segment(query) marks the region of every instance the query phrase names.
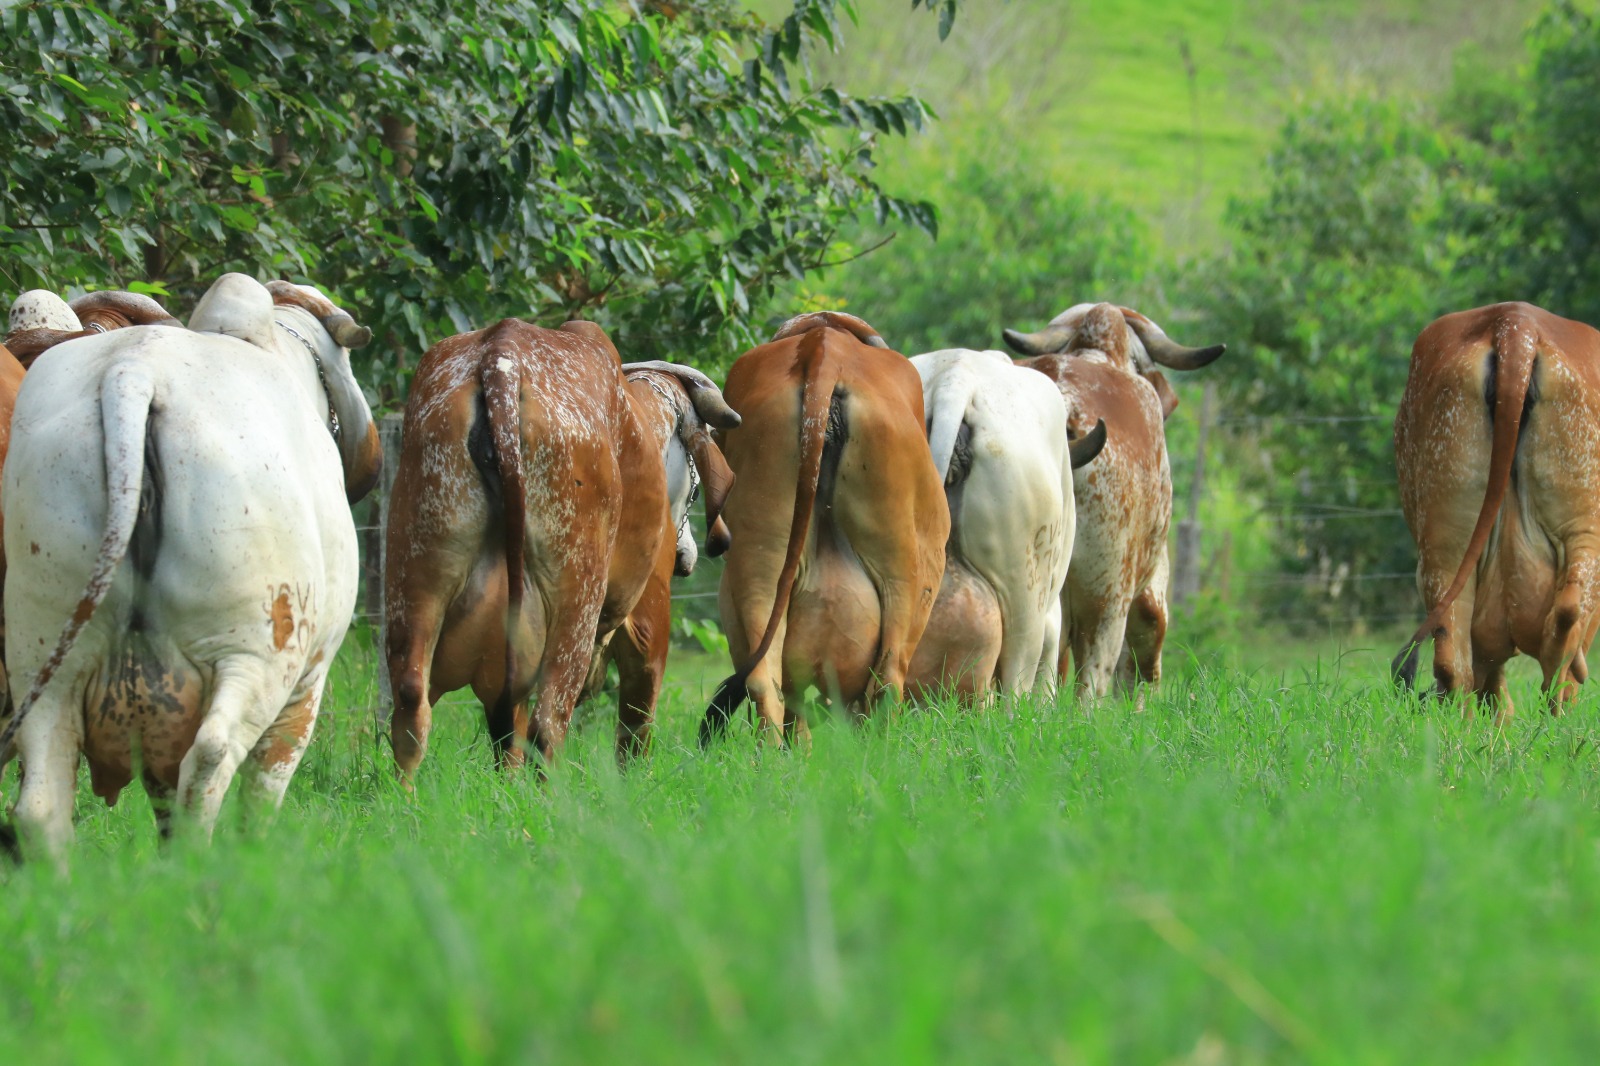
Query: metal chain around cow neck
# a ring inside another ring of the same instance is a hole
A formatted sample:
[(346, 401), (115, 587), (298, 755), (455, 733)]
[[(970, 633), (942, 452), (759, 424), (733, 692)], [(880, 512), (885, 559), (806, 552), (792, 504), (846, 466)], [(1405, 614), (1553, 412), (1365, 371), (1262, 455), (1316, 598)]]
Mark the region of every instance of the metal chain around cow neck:
[(288, 324), (275, 319), (275, 324), (284, 330), (301, 343), (313, 360), (317, 373), (328, 403), (328, 426), (331, 434), (336, 442), (341, 440), (341, 426), (332, 399), (332, 392), (327, 378), (323, 361), (315, 347), (310, 341)]

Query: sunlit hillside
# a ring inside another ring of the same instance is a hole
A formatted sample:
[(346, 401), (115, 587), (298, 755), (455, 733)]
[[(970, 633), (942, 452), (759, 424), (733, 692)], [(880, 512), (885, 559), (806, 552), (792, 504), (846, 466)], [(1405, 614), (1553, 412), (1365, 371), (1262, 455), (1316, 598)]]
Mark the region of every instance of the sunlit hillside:
[[(916, 92), (943, 118), (929, 134), (908, 144), (888, 144), (881, 174), (892, 189), (936, 197), (939, 177), (954, 157), (993, 152), (1020, 156), (1087, 191), (1110, 194), (1144, 213), (1169, 246), (1182, 251), (1214, 236), (1229, 195), (1251, 185), (1286, 104), (1311, 91), (1354, 82), (1390, 92), (1426, 95), (1449, 83), (1455, 62), (1513, 64), (1521, 55), (1520, 30), (1542, 6), (1537, 0), (968, 0), (947, 42), (939, 42), (933, 17), (909, 14), (905, 0), (859, 0), (859, 26), (847, 29), (843, 51), (820, 64), (819, 73), (858, 93)], [(788, 9), (785, 0), (759, 0), (753, 6), (765, 16)]]

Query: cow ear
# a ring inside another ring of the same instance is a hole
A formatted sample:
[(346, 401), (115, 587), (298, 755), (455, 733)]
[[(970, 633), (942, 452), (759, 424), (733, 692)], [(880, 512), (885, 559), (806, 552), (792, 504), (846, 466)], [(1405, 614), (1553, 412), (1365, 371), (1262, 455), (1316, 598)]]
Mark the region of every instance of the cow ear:
[(721, 517), (727, 496), (733, 485), (735, 477), (720, 449), (703, 426), (695, 432), (691, 444), (691, 449), (702, 484), (707, 530), (707, 556), (716, 557), (724, 553), (730, 545), (731, 537)]
[(1160, 371), (1150, 370), (1143, 375), (1155, 389), (1162, 406), (1163, 420), (1167, 420), (1179, 405), (1179, 400), (1164, 376)]

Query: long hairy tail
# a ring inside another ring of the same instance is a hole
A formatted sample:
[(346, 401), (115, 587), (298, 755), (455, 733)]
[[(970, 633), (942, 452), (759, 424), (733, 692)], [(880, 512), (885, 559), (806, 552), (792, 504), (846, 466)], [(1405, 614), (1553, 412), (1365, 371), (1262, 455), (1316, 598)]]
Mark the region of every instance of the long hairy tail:
[(515, 636), (520, 621), (525, 582), (526, 492), (521, 453), (520, 381), (517, 365), (512, 359), (499, 355), (491, 347), (480, 370), (480, 381), (502, 489), (507, 584), (507, 604), (504, 633), (505, 681), (492, 712), (494, 721), (500, 723), (512, 722), (513, 694), (517, 663)]
[(777, 583), (772, 609), (759, 643), (745, 664), (721, 683), (708, 706), (698, 732), (702, 747), (724, 731), (733, 713), (747, 699), (747, 679), (770, 651), (779, 624), (787, 612), (816, 502), (833, 393), (839, 378), (839, 367), (829, 358), (825, 344), (827, 328), (814, 328), (802, 336), (797, 357), (802, 371), (801, 397), (800, 448), (794, 507), (785, 558)]
[(93, 568), (80, 600), (52, 650), (0, 734), (0, 754), (9, 753), (17, 731), (74, 646), (78, 638), (108, 593), (116, 570), (127, 553), (137, 524), (144, 483), (146, 442), (154, 385), (144, 367), (134, 363), (114, 364), (101, 383), (101, 405), (107, 492), (107, 520)]
[(1390, 664), (1394, 680), (1407, 688), (1414, 684), (1421, 645), (1442, 635), (1443, 619), (1466, 586), (1486, 547), (1495, 522), (1508, 493), (1515, 456), (1537, 356), (1537, 325), (1521, 316), (1510, 314), (1497, 319), (1493, 341), (1495, 383), (1491, 415), (1492, 429), (1490, 467), (1484, 500), (1462, 561), (1450, 587)]

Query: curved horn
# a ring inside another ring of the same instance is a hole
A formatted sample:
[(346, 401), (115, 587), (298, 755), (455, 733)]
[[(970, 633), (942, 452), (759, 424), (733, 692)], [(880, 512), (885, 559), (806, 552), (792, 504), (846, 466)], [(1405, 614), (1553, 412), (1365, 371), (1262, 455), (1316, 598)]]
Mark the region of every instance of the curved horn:
[(371, 342), (373, 335), (371, 329), (358, 324), (348, 313), (339, 312), (321, 320), (324, 327), (337, 344), (348, 349), (360, 348)]
[(1023, 333), (1017, 330), (1005, 329), (1003, 335), (1006, 344), (1021, 355), (1032, 356), (1052, 354), (1062, 351), (1073, 338), (1075, 331), (1074, 327), (1062, 325), (1051, 325), (1038, 332), (1032, 333)]
[(720, 429), (735, 429), (741, 424), (743, 418), (726, 403), (718, 386), (706, 375), (693, 367), (659, 360), (622, 364), (623, 374), (635, 371), (652, 371), (672, 375), (683, 385), (701, 421)]
[(1193, 370), (1201, 368), (1214, 361), (1226, 351), (1226, 344), (1221, 344), (1198, 348), (1192, 348), (1177, 344), (1147, 320), (1130, 315), (1125, 315), (1125, 320), (1144, 346), (1147, 354), (1156, 362), (1176, 370)]
[(70, 301), (69, 306), (81, 319), (93, 312), (100, 311), (113, 313), (128, 321), (128, 325), (165, 325), (181, 327), (182, 323), (174, 317), (149, 296), (122, 290), (103, 290), (85, 294)]
[(67, 330), (42, 328), (15, 331), (5, 336), (4, 345), (24, 368), (29, 368), (40, 355), (59, 344), (75, 339), (96, 335), (97, 330)]
[(291, 304), (302, 308), (316, 317), (332, 339), (342, 347), (349, 349), (359, 348), (371, 342), (372, 330), (356, 323), (352, 316), (336, 307), (324, 296), (319, 293), (314, 295), (298, 286), (286, 281), (276, 279), (267, 282), (265, 286), (276, 304)]
[(1092, 461), (1100, 454), (1107, 440), (1107, 430), (1103, 419), (1097, 419), (1096, 427), (1083, 437), (1069, 443), (1069, 456), (1072, 469), (1079, 469)]

